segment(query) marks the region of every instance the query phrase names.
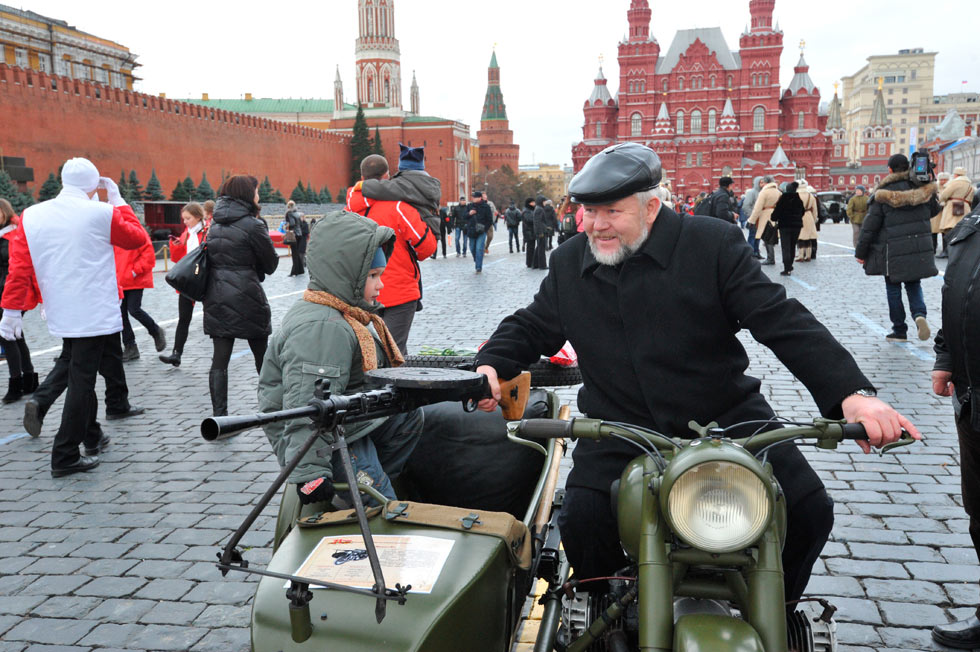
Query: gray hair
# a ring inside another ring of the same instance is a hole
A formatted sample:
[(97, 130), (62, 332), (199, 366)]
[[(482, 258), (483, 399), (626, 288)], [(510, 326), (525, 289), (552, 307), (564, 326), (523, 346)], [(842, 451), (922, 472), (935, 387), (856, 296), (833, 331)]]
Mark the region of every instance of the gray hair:
[(662, 199), (658, 187), (656, 187), (651, 189), (638, 192), (633, 195), (639, 202), (640, 206), (645, 207), (651, 199), (656, 198)]
[(773, 183), (775, 180), (773, 176), (771, 175), (766, 175), (762, 177), (762, 180), (765, 185), (766, 184)]

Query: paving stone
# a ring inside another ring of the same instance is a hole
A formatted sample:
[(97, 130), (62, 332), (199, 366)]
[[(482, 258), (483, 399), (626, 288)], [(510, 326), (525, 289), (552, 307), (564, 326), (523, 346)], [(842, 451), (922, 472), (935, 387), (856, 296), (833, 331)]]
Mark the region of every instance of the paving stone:
[(92, 620), (70, 619), (33, 618), (22, 621), (3, 635), (6, 640), (18, 640), (41, 643), (65, 645), (69, 645), (77, 642), (95, 627), (98, 623)]
[(33, 610), (33, 615), (54, 618), (77, 618), (85, 616), (101, 602), (99, 598), (66, 595), (62, 596), (55, 596), (47, 599)]
[(881, 625), (882, 621), (874, 601), (865, 599), (841, 597), (831, 597), (830, 602), (839, 609), (834, 616), (838, 622), (846, 622), (863, 623), (875, 625)]
[[(158, 560), (148, 560), (139, 563), (127, 572), (128, 575), (134, 575), (147, 578), (177, 578), (192, 565), (190, 562), (185, 562)], [(937, 552), (937, 558), (941, 558)]]
[(191, 648), (191, 652), (250, 652), (251, 648), (250, 632), (246, 629), (236, 628), (222, 628), (209, 631), (207, 635)]
[(201, 582), (182, 599), (191, 602), (204, 602), (210, 604), (243, 604), (252, 598), (256, 590), (255, 582), (243, 582), (227, 581), (225, 582)]
[(100, 624), (78, 643), (82, 645), (90, 645), (126, 649), (130, 645), (146, 627), (142, 625), (130, 624)]
[(17, 595), (15, 596), (7, 596), (0, 600), (0, 614), (7, 615), (25, 615), (31, 612), (32, 609), (45, 600), (45, 596), (37, 596)]
[(181, 602), (163, 602), (159, 603), (141, 617), (139, 618), (139, 622), (151, 624), (191, 625), (197, 617), (208, 605), (183, 601)]
[(155, 600), (163, 600), (174, 601), (178, 600), (194, 587), (194, 582), (181, 579), (154, 579), (139, 590), (136, 594), (137, 597)]
[[(188, 548), (184, 545), (176, 544), (164, 544), (155, 543), (149, 544), (139, 545), (127, 553), (127, 557), (131, 557), (144, 560), (149, 559), (156, 559), (167, 560), (176, 559)], [(167, 532), (172, 532), (172, 529), (168, 529)]]
[(874, 627), (870, 625), (851, 623), (839, 623), (837, 633), (838, 642), (859, 645), (875, 645), (881, 642), (881, 639)]
[(24, 652), (88, 652), (92, 649), (88, 647), (52, 645), (35, 644), (28, 647)]
[(72, 575), (44, 575), (38, 577), (27, 585), (21, 590), (21, 594), (32, 595), (61, 595), (74, 592), (92, 579), (86, 576)]
[(980, 605), (980, 587), (975, 583), (968, 584), (950, 583), (945, 583), (943, 588), (949, 596), (953, 604), (958, 605), (972, 606), (975, 608)]
[(943, 609), (936, 606), (918, 603), (900, 602), (882, 602), (878, 605), (887, 624), (905, 627), (914, 627), (921, 626), (925, 623), (940, 624), (945, 624), (947, 620)]
[(137, 622), (142, 616), (158, 604), (152, 600), (128, 599), (108, 599), (100, 602), (99, 606), (89, 613), (88, 617), (102, 622), (117, 623), (123, 624)]
[(980, 566), (974, 565), (957, 565), (942, 563), (916, 562), (910, 562), (905, 565), (914, 578), (943, 582), (975, 582), (980, 580)]
[(834, 574), (867, 577), (908, 579), (909, 575), (901, 564), (891, 562), (871, 561), (835, 558), (826, 560), (827, 567)]
[(902, 544), (908, 542), (908, 538), (904, 532), (881, 529), (875, 529), (835, 527), (832, 533), (833, 540), (851, 543), (849, 542), (870, 542), (888, 544)]
[(251, 618), (251, 606), (215, 605), (209, 605), (194, 621), (193, 625), (211, 629), (225, 627), (247, 628), (250, 624)]
[(195, 643), (207, 634), (207, 630), (200, 628), (184, 627), (165, 625), (148, 625), (140, 632), (132, 642), (137, 649), (168, 650), (183, 652), (190, 650)]
[(885, 644), (891, 647), (904, 648), (912, 650), (919, 650), (942, 649), (934, 644), (931, 637), (931, 628), (920, 628), (916, 629), (908, 628), (898, 628), (886, 627), (878, 630), (880, 636)]
[(28, 573), (65, 575), (73, 573), (81, 568), (91, 561), (87, 559), (69, 558), (41, 558), (34, 561), (24, 572)]
[(88, 595), (101, 596), (111, 598), (120, 598), (129, 596), (146, 583), (145, 579), (132, 577), (102, 577), (94, 579), (89, 583), (75, 592), (80, 595)]
[(82, 568), (80, 572), (93, 577), (118, 576), (122, 575), (130, 568), (139, 563), (138, 560), (122, 559), (98, 559), (88, 564)]
[(851, 543), (848, 548), (854, 557), (864, 559), (876, 559), (886, 561), (903, 561), (907, 560), (918, 561), (930, 561), (943, 562), (945, 558), (938, 552), (928, 547), (905, 545), (888, 545), (857, 543)]
[(858, 580), (854, 577), (836, 576), (823, 576), (815, 575), (810, 578), (805, 594), (816, 596), (834, 596), (857, 597), (864, 597), (865, 593)]
[(868, 597), (879, 600), (898, 602), (912, 598), (921, 603), (937, 604), (946, 602), (947, 598), (941, 586), (930, 582), (914, 580), (886, 580), (869, 578), (863, 581)]

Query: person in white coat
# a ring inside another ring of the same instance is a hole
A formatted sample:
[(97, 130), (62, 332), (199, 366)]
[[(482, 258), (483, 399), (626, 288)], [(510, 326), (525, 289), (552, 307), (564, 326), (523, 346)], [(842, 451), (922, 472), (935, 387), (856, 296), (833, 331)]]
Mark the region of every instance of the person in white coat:
[[(26, 308), (35, 279), (45, 306), (49, 331), (54, 336), (63, 338), (70, 359), (67, 392), (61, 423), (52, 448), (52, 476), (59, 477), (92, 469), (99, 464), (98, 455), (107, 439), (96, 423), (97, 403), (94, 384), (104, 355), (121, 358), (120, 334), (122, 323), (113, 246), (136, 250), (148, 241), (147, 234), (111, 179), (100, 177), (97, 168), (85, 158), (72, 158), (62, 168), (62, 190), (56, 198), (26, 208), (22, 218), (22, 227), (11, 242), (8, 278), (0, 302), (4, 314), (0, 322), (0, 336), (12, 340), (22, 332), (22, 310)], [(98, 188), (106, 188), (108, 204), (98, 201)], [(84, 443), (85, 455), (80, 454), (79, 445)], [(125, 383), (121, 363), (118, 372)]]

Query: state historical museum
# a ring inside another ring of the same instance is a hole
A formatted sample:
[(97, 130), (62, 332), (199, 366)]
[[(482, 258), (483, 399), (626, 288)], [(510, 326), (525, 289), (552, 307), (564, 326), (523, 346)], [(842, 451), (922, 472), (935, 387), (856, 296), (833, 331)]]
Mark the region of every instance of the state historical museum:
[(618, 94), (613, 98), (600, 68), (591, 97), (585, 102), (583, 140), (572, 147), (574, 169), (578, 171), (590, 157), (616, 142), (637, 141), (654, 149), (662, 159), (666, 178), (677, 194), (690, 195), (712, 190), (721, 176), (732, 176), (739, 191), (748, 190), (753, 177), (771, 173), (779, 182), (808, 177), (813, 185), (828, 178), (831, 143), (826, 116), (819, 115), (820, 93), (811, 80), (802, 52), (789, 87), (783, 92), (779, 84), (779, 62), (783, 47), (783, 33), (773, 25), (774, 0), (749, 0), (750, 24), (740, 38), (738, 51), (730, 50), (719, 27), (679, 30), (665, 55), (650, 31), (651, 11), (647, 0), (630, 0), (628, 38), (617, 46), (620, 75)]

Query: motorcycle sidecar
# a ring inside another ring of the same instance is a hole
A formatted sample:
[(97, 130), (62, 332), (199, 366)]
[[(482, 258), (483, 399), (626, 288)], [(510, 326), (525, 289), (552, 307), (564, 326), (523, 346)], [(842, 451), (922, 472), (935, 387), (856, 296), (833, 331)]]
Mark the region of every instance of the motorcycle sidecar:
[[(257, 652), (374, 652), (379, 650), (441, 652), (506, 652), (511, 648), (524, 603), (532, 584), (531, 569), (537, 547), (532, 541), (534, 525), (551, 521), (552, 494), (564, 445), (551, 441), (543, 452), (507, 441), (505, 423), (500, 414), (465, 413), (459, 403), (444, 403), (425, 407), (426, 426), (406, 471), (395, 482), (399, 500), (369, 511), (371, 532), (377, 543), (390, 535), (450, 541), (452, 546), (429, 593), (408, 592), (404, 605), (389, 600), (383, 622), (376, 622), (374, 598), (330, 590), (314, 589), (310, 607), (313, 634), (303, 642), (294, 642), (284, 580), (265, 576), (259, 582), (252, 610), (252, 647)], [(323, 512), (324, 506), (311, 505), (301, 508), (289, 484), (282, 495), (270, 571), (287, 574), (295, 573), (321, 541), (357, 543), (360, 531), (351, 511)], [(524, 416), (557, 418), (559, 403), (554, 393), (534, 389)], [(388, 587), (395, 581), (385, 578)]]

